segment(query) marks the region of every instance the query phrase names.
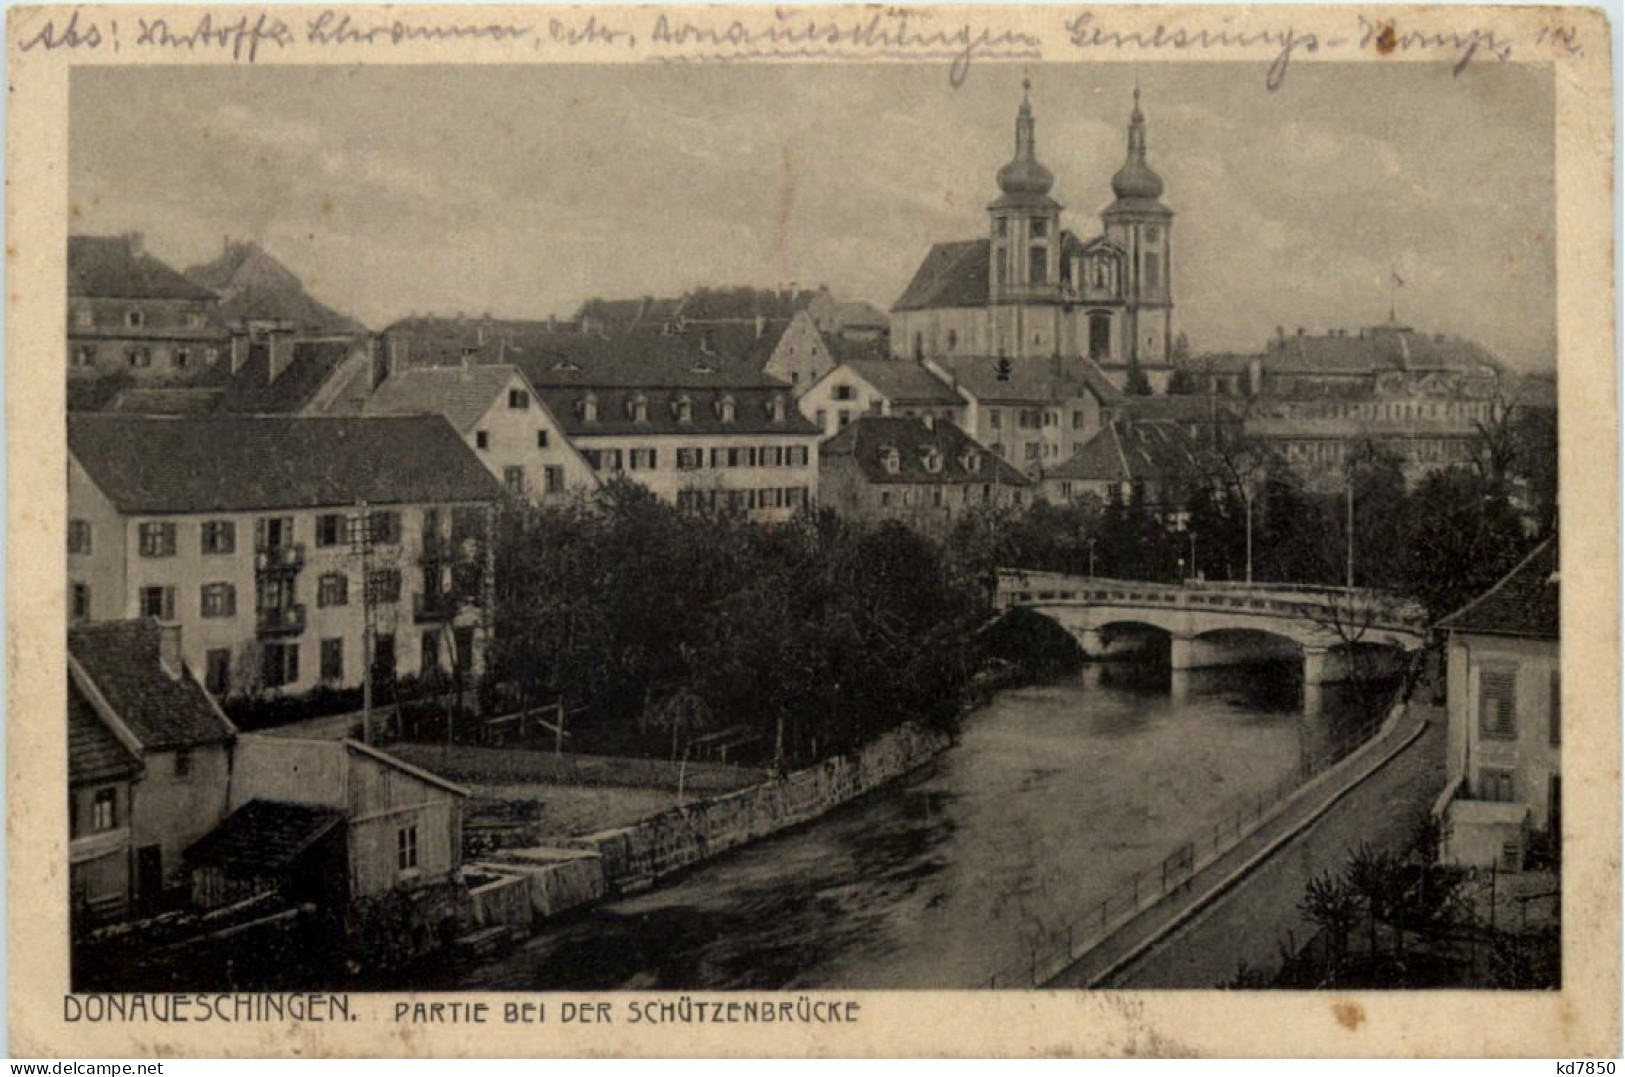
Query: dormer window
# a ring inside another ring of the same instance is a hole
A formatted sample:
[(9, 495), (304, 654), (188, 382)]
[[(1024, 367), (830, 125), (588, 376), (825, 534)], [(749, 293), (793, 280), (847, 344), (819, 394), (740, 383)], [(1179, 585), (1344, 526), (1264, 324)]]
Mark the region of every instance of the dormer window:
[(924, 447), (920, 453), (922, 464), (927, 472), (933, 474), (941, 473), (942, 465), (942, 455), (935, 447)]
[(722, 423), (732, 423), (735, 419), (736, 404), (734, 398), (730, 395), (723, 395), (716, 404), (717, 413)]
[(673, 402), (673, 414), (679, 423), (690, 423), (692, 419), (692, 400), (686, 394)]
[(768, 405), (769, 416), (773, 422), (783, 422), (786, 415), (786, 405), (783, 396), (775, 393)]
[(648, 400), (644, 394), (638, 393), (628, 402), (628, 410), (634, 422), (639, 423), (646, 423), (648, 419)]
[(578, 405), (581, 417), (586, 422), (596, 422), (598, 417), (598, 401), (596, 395), (592, 393), (588, 393), (580, 400)]
[(890, 446), (884, 446), (881, 450), (881, 462), (887, 473), (894, 475), (900, 473), (901, 461), (901, 454), (897, 448)]
[(132, 328), (139, 328), (145, 326), (145, 316), (142, 310), (137, 308), (126, 311), (126, 326)]
[(581, 369), (579, 365), (567, 359), (563, 359), (555, 363), (552, 368), (554, 371), (571, 372), (578, 371)]
[(961, 466), (966, 472), (974, 474), (980, 472), (981, 462), (981, 454), (973, 449), (967, 449), (961, 456)]

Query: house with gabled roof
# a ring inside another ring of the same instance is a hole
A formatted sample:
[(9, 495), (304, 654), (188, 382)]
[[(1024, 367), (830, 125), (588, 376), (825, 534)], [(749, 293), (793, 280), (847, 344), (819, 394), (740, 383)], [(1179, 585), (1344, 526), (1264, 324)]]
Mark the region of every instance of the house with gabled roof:
[(144, 616), (184, 627), (185, 659), (216, 696), (278, 694), (357, 686), (369, 666), (364, 656), (364, 598), (371, 598), (375, 627), (371, 665), (375, 674), (478, 671), (484, 644), (481, 608), (490, 582), (488, 520), (502, 489), (447, 419), (435, 416), (309, 418), (229, 416), (164, 418), (76, 413), (68, 421), (68, 565), (70, 616), (73, 623)]
[(1447, 635), (1447, 787), (1434, 812), (1442, 824), (1445, 861), (1520, 871), (1535, 836), (1554, 844), (1561, 841), (1561, 792), (1562, 692), (1560, 550), (1556, 535), (1542, 542), (1488, 591), (1440, 621), (1437, 627)]
[(1006, 507), (1026, 503), (1034, 493), (1032, 481), (970, 438), (952, 422), (939, 421), (929, 414), (921, 417), (865, 415), (853, 420), (819, 447), (821, 503), (843, 515), (862, 520), (900, 520), (927, 531), (942, 531), (966, 512), (986, 507)]
[(185, 879), (181, 852), (226, 816), (232, 748), (236, 731), (183, 657), (180, 626), (141, 618), (72, 626), (68, 634), (69, 832), (70, 886), (76, 915), (91, 923), (121, 916), (136, 908), (155, 910), (164, 904), (166, 891)]
[(438, 414), (447, 419), (508, 495), (543, 502), (559, 502), (597, 489), (601, 482), (522, 370), (511, 364), (465, 365), (405, 368), (386, 378), (358, 406), (362, 414), (376, 416)]
[(833, 436), (855, 419), (868, 415), (915, 417), (930, 416), (938, 420), (964, 425), (969, 403), (946, 380), (919, 362), (885, 358), (847, 360), (832, 368), (804, 393), (797, 403), (803, 415), (812, 420), (826, 438)]
[(218, 315), (219, 295), (187, 278), (147, 251), (141, 232), (114, 236), (69, 236), (67, 258), (67, 370), (70, 381), (85, 382), (117, 374), (142, 383), (191, 383), (215, 365), (227, 352), (228, 334)]

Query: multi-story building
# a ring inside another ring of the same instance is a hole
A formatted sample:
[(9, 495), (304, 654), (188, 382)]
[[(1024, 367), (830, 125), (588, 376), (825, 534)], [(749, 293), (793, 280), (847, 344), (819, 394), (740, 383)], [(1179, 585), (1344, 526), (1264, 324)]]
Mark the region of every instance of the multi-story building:
[(848, 360), (830, 370), (805, 391), (798, 402), (799, 410), (829, 438), (849, 423), (865, 415), (920, 417), (929, 415), (943, 422), (963, 424), (968, 404), (946, 381), (920, 363), (893, 359)]
[(237, 416), (176, 419), (86, 414), (69, 417), (69, 611), (74, 622), (147, 616), (184, 627), (185, 659), (217, 696), (355, 686), (363, 680), (365, 625), (372, 617), (374, 670), (414, 673), (451, 668), (474, 671), (480, 668), (487, 601), (490, 509), (502, 489), (449, 423), (441, 417), (286, 418)]
[(193, 282), (146, 251), (140, 232), (116, 236), (70, 236), (68, 241), (67, 366), (69, 379), (80, 381), (124, 373), (138, 382), (192, 382), (223, 358), (229, 341), (225, 327), (216, 319), (218, 297), (213, 291)]
[(1557, 841), (1561, 833), (1561, 699), (1559, 546), (1556, 537), (1548, 538), (1489, 591), (1439, 623), (1448, 636), (1448, 789), (1441, 802), (1444, 830), (1444, 857), (1450, 861), (1516, 870), (1522, 867), (1531, 836), (1540, 831)]
[(1243, 415), (1245, 435), (1270, 447), (1314, 484), (1335, 484), (1342, 482), (1351, 453), (1372, 447), (1396, 456), (1412, 481), (1436, 469), (1470, 461), (1481, 440), (1481, 426), (1495, 420), (1505, 406), (1500, 362), (1479, 346), (1459, 338), (1423, 333), (1392, 322), (1358, 331), (1288, 335), (1280, 329), (1263, 352), (1250, 355), (1205, 355), (1181, 362), (1176, 387), (1180, 392), (1225, 398)]
[(1025, 476), (983, 448), (952, 423), (925, 417), (864, 415), (850, 422), (819, 448), (822, 504), (844, 515), (865, 520), (901, 520), (926, 531), (941, 531), (965, 512), (987, 506), (1006, 507), (1026, 503), (1034, 486)]
[(924, 364), (965, 401), (964, 429), (995, 454), (1037, 480), (1082, 449), (1125, 396), (1096, 364), (1086, 358), (1015, 361), (979, 358), (940, 359)]
[(1050, 196), (1055, 176), (1037, 160), (1035, 121), (1030, 103), (1024, 96), (1015, 125), (1015, 156), (996, 175), (1001, 195), (988, 206), (988, 238), (934, 245), (892, 310), (891, 345), (896, 355), (917, 358), (1004, 357), (1017, 362), (1073, 356), (1094, 359), (1119, 389), (1145, 379), (1144, 388), (1163, 393), (1172, 373), (1172, 211), (1162, 204), (1163, 181), (1147, 162), (1146, 128), (1136, 89), (1125, 162), (1110, 181), (1115, 199), (1100, 215), (1104, 231), (1087, 240), (1062, 227), (1062, 206)]
[(563, 427), (521, 371), (512, 365), (466, 365), (404, 368), (386, 379), (359, 405), (363, 414), (376, 416), (438, 414), (447, 419), (509, 495), (543, 502), (559, 502), (599, 487), (598, 476), (567, 436)]
[(642, 484), (664, 500), (691, 508), (732, 507), (764, 520), (785, 519), (816, 499), (818, 430), (797, 412), (787, 386), (757, 371), (713, 365), (702, 347), (662, 353), (641, 348), (636, 335), (615, 341), (612, 353), (596, 347), (559, 349), (546, 354), (526, 353), (517, 362), (586, 462), (603, 482), (618, 475)]
[(70, 814), (70, 881), (75, 917), (83, 924), (115, 919), (133, 910), (156, 911), (164, 904), (166, 890), (185, 880), (182, 852), (226, 815), (235, 730), (183, 659), (180, 626), (143, 618), (72, 626), (68, 641), (68, 703)]

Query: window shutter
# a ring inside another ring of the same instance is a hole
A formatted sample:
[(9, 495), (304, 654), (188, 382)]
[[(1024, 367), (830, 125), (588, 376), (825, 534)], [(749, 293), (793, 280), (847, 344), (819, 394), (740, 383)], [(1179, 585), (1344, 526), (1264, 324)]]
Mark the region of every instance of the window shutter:
[(1516, 737), (1516, 671), (1512, 669), (1493, 669), (1485, 668), (1480, 670), (1479, 682), (1480, 694), (1480, 732), (1482, 736), (1500, 739), (1512, 739)]

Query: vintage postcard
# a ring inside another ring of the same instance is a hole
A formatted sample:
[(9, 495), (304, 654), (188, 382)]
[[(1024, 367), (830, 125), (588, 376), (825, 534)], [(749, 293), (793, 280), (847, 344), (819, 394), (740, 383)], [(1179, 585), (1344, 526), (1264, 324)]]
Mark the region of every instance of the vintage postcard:
[(1555, 7), (79, 7), (12, 8), (7, 218), (10, 1021), (17, 1055), (1613, 1055), (1619, 1051), (1618, 501), (1609, 29), (1599, 12)]

